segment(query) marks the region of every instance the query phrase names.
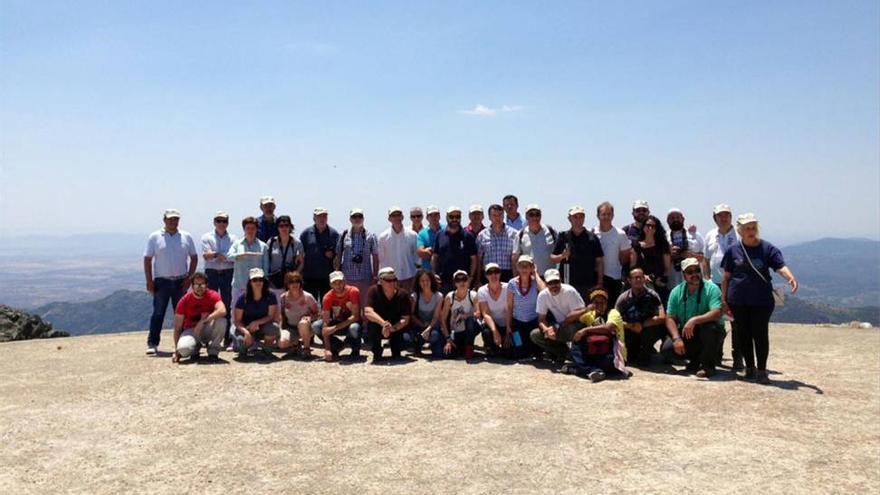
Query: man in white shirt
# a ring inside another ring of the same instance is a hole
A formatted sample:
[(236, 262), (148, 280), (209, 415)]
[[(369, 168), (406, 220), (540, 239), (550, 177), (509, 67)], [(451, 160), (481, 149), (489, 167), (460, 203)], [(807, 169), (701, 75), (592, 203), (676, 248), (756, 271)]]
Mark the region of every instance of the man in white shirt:
[[(709, 231), (705, 238), (703, 257), (701, 264), (703, 276), (720, 287), (723, 274), (721, 262), (726, 252), (739, 242), (732, 220), (732, 212), (730, 206), (726, 204), (719, 204), (713, 208), (713, 217), (716, 227)], [(740, 370), (744, 368), (743, 356), (738, 347), (738, 334), (735, 321), (731, 320), (733, 370)], [(721, 340), (721, 350), (719, 350), (719, 365), (723, 347), (724, 336)]]
[(584, 302), (576, 289), (570, 285), (562, 283), (559, 271), (555, 269), (549, 269), (544, 272), (544, 278), (548, 287), (539, 292), (537, 300), (538, 328), (531, 330), (530, 337), (531, 341), (550, 355), (553, 361), (560, 365), (564, 363), (568, 356), (568, 344), (577, 330), (583, 326), (579, 321), (580, 316), (586, 311)]
[(417, 235), (413, 230), (405, 228), (403, 224), (403, 213), (401, 208), (393, 205), (388, 211), (388, 219), (391, 226), (378, 236), (378, 265), (382, 267), (392, 267), (396, 275), (399, 288), (409, 294), (413, 291), (413, 287), (418, 259), (416, 252)]
[(614, 207), (611, 203), (606, 201), (597, 206), (597, 218), (599, 222), (598, 226), (593, 228), (593, 232), (599, 239), (604, 254), (603, 261), (604, 265), (603, 282), (603, 287), (608, 293), (608, 300), (612, 306), (621, 293), (623, 286), (623, 268), (629, 261), (632, 248), (631, 242), (624, 231), (612, 225), (614, 217)]
[(228, 233), (229, 214), (224, 211), (218, 211), (214, 216), (214, 229), (201, 237), (202, 253), (207, 281), (207, 287), (219, 293), (226, 310), (226, 329), (224, 346), (228, 345), (228, 330), (231, 322), (232, 284), (234, 269), (234, 263), (226, 259), (226, 255), (233, 244), (237, 239), (233, 234)]

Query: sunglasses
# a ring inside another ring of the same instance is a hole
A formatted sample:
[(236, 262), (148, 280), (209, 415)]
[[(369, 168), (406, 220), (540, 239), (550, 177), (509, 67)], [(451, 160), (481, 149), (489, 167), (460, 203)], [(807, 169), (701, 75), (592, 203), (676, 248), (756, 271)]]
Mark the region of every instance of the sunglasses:
[(221, 223), (228, 224), (230, 220), (221, 218), (215, 218), (214, 221), (216, 223)]
[(259, 278), (255, 278), (257, 279), (251, 279), (251, 282), (254, 283), (260, 283), (262, 284), (264, 282), (263, 279)]
[(365, 217), (362, 215), (357, 214), (359, 215), (353, 215), (349, 218), (354, 219), (361, 219), (361, 220)]
[(411, 215), (410, 218), (413, 219), (419, 218), (423, 218), (423, 215)]
[(461, 215), (449, 215), (447, 218), (451, 220), (459, 220), (461, 219)]
[(701, 273), (699, 269), (689, 269), (689, 270), (684, 271), (685, 275), (691, 276), (689, 275), (698, 275)]
[(395, 279), (382, 279), (383, 282), (394, 283), (398, 282), (398, 279), (394, 278)]
[(502, 271), (498, 270), (492, 270), (485, 273), (488, 275), (500, 275)]
[(291, 225), (289, 224), (279, 224), (278, 227), (279, 229), (284, 228), (291, 228)]
[(456, 283), (465, 283), (469, 280), (466, 278), (457, 278), (453, 281)]
[(654, 224), (645, 224), (644, 228), (647, 229), (656, 229), (656, 225)]

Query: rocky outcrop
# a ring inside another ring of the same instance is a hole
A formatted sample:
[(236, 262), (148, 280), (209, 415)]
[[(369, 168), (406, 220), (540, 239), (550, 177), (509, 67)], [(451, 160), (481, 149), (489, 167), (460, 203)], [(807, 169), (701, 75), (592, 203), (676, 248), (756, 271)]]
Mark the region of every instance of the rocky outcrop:
[(68, 337), (69, 333), (53, 329), (52, 325), (43, 321), (40, 317), (6, 306), (0, 304), (0, 342), (6, 342), (10, 341), (43, 338)]

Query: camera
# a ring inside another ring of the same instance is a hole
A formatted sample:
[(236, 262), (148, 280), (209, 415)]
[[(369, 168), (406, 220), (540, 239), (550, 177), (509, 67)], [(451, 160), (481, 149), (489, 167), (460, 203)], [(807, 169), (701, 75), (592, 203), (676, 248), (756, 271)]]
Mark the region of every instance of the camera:
[(363, 262), (363, 255), (361, 254), (354, 254), (352, 257), (351, 261), (354, 263), (359, 264)]

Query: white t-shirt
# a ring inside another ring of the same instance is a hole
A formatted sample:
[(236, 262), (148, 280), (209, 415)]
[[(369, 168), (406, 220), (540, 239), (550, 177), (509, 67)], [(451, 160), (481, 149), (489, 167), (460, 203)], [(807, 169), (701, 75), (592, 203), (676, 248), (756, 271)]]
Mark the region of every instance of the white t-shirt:
[(557, 323), (562, 323), (568, 315), (568, 314), (577, 309), (581, 309), (585, 307), (584, 301), (576, 290), (571, 286), (567, 284), (561, 284), (561, 290), (555, 297), (547, 287), (538, 294), (537, 303), (537, 313), (546, 315), (548, 311), (552, 313)]
[(487, 303), (492, 318), (497, 326), (504, 326), (506, 321), (507, 309), (507, 292), (504, 284), (501, 285), (501, 289), (497, 300), (492, 299), (487, 283), (478, 289), (477, 294), (478, 303), (483, 302)]
[(633, 248), (631, 242), (623, 230), (613, 227), (608, 232), (602, 232), (598, 226), (592, 229), (594, 234), (599, 238), (605, 256), (603, 257), (604, 265), (604, 275), (617, 280), (621, 279), (623, 267), (619, 259), (619, 253)]
[(392, 267), (399, 279), (407, 280), (415, 276), (417, 263), (416, 246), (417, 234), (404, 226), (400, 233), (394, 232), (393, 228), (389, 227), (378, 236), (378, 256), (380, 268), (385, 267)]
[(467, 296), (462, 300), (455, 299), (455, 291), (452, 291), (446, 295), (446, 299), (451, 301), (450, 314), (450, 329), (456, 332), (465, 330), (465, 320), (469, 317), (473, 316), (475, 312), (477, 302), (476, 295), (476, 291), (469, 291)]
[(736, 229), (732, 226), (726, 234), (721, 234), (717, 227), (708, 232), (705, 238), (704, 249), (704, 257), (708, 260), (711, 274), (711, 279), (717, 284), (721, 284), (722, 275), (721, 262), (725, 253), (734, 245), (738, 243), (738, 237), (736, 233)]

